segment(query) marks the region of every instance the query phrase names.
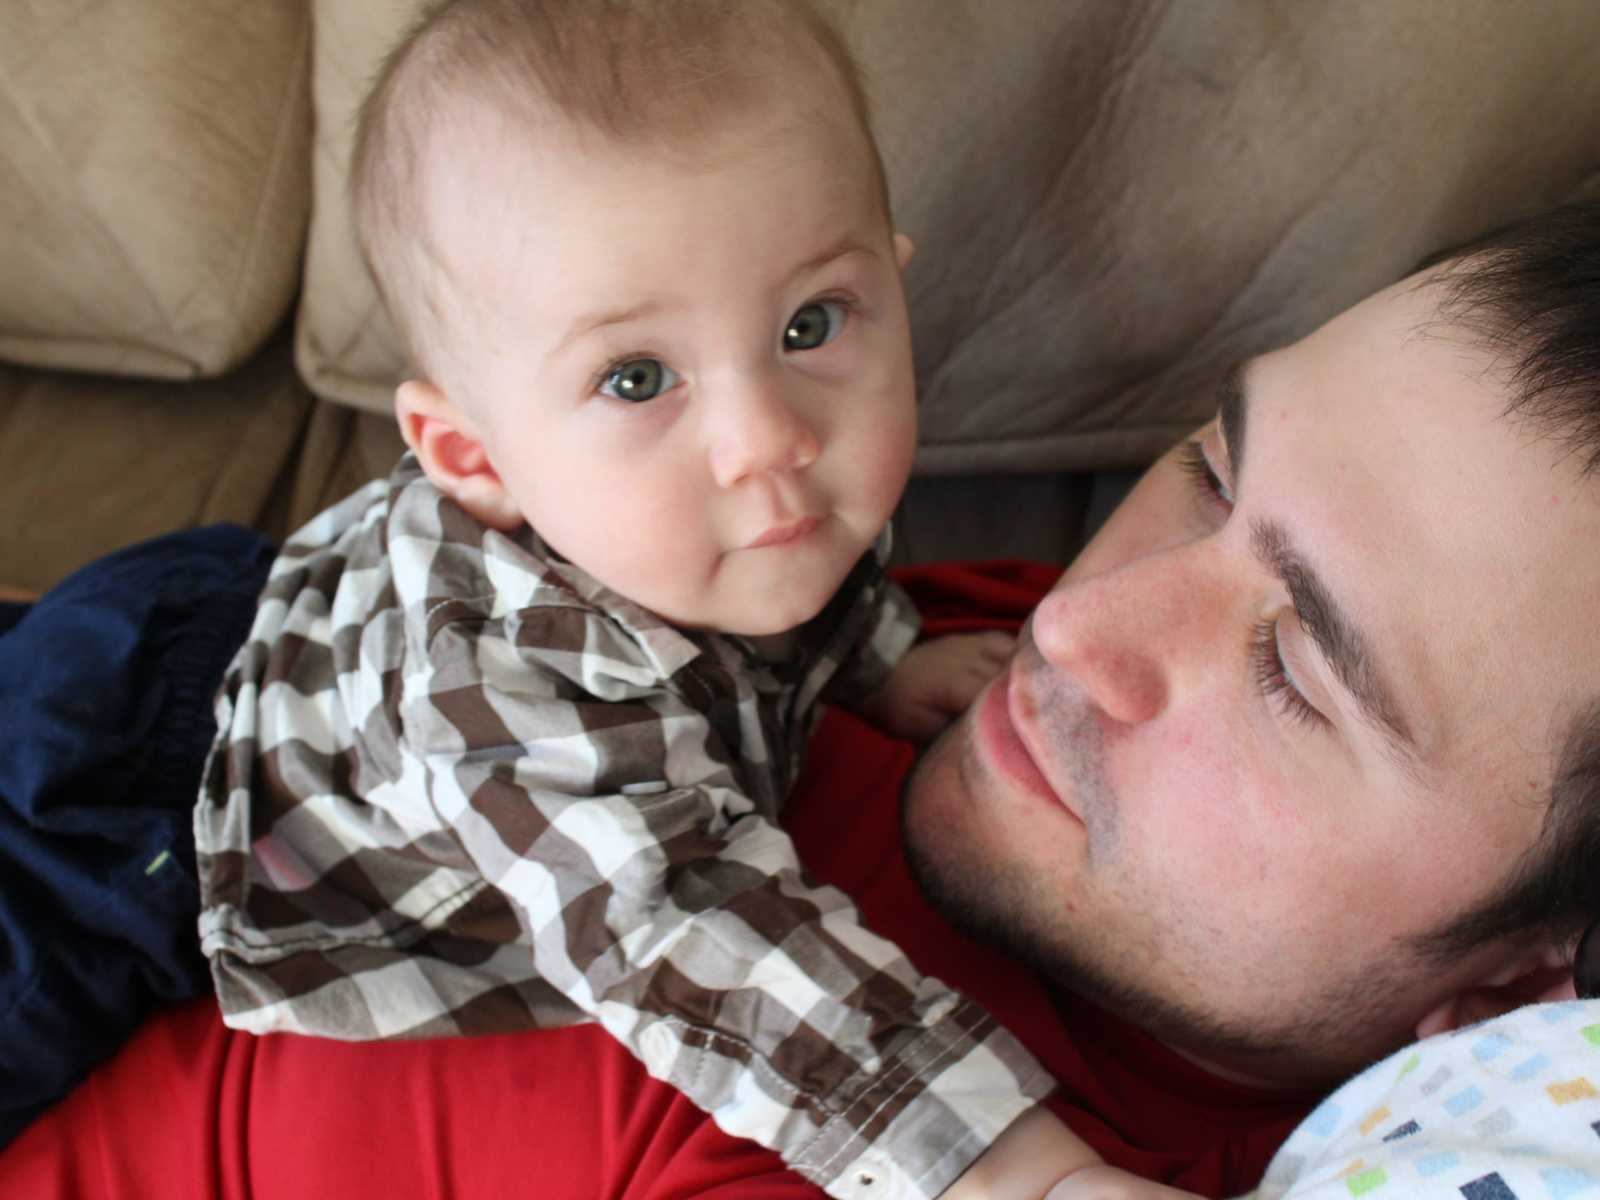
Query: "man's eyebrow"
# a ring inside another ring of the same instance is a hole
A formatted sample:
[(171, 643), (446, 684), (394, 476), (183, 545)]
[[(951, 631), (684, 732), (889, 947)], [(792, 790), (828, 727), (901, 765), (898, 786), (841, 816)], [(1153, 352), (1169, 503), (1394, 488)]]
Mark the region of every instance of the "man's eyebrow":
[(1251, 548), (1260, 562), (1283, 582), (1302, 626), (1370, 724), (1379, 729), (1402, 758), (1416, 763), (1419, 751), (1411, 728), (1373, 658), (1370, 639), (1350, 620), (1313, 564), (1296, 548), (1285, 527), (1272, 519), (1258, 517), (1251, 521)]
[[(1399, 707), (1371, 653), (1371, 640), (1346, 614), (1319, 571), (1295, 545), (1286, 527), (1271, 518), (1257, 517), (1251, 521), (1251, 546), (1256, 558), (1284, 584), (1303, 628), (1368, 722), (1380, 732), (1403, 760), (1415, 764), (1420, 755), (1411, 726)], [(1219, 421), (1229, 457), (1231, 480), (1236, 497), (1240, 494), (1250, 402), (1245, 376), (1247, 363), (1240, 363), (1229, 369), (1219, 386)]]

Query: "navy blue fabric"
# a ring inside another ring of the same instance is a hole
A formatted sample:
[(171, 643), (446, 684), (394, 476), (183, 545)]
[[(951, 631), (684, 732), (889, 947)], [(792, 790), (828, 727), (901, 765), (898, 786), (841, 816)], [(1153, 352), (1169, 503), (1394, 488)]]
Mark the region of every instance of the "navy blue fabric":
[(32, 604), (6, 601), (0, 601), (0, 633), (6, 632), (24, 617)]
[(191, 813), (206, 752), (214, 734), (213, 697), (229, 661), (247, 634), (275, 548), (257, 533), (221, 524), (173, 534), (124, 549), (73, 574), (0, 630), (0, 990), (0, 1147), (117, 1047), (156, 1005), (205, 993), (210, 984), (195, 932), (198, 904)]

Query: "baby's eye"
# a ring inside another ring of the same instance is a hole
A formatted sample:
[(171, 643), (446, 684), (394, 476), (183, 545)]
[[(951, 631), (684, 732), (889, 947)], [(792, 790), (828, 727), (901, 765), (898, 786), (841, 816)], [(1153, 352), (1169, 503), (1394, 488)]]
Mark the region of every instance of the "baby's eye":
[(837, 301), (817, 301), (806, 304), (792, 315), (783, 334), (784, 350), (801, 351), (815, 349), (833, 340), (842, 329), (846, 316), (847, 306)]
[(671, 389), (680, 380), (675, 372), (659, 360), (651, 358), (639, 358), (626, 361), (610, 369), (603, 378), (599, 390), (603, 394), (634, 403), (648, 401)]

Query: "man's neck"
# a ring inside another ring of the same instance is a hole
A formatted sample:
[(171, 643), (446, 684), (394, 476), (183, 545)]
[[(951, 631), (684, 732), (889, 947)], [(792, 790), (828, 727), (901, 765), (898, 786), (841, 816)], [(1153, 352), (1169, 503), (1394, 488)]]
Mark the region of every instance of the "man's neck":
[(1198, 1049), (1172, 1038), (1134, 1018), (1127, 1008), (1106, 1005), (1089, 994), (1056, 981), (1047, 983), (1058, 1011), (1066, 1018), (1083, 1013), (1085, 1005), (1100, 1020), (1111, 1022), (1143, 1036), (1161, 1051), (1184, 1061), (1214, 1080), (1257, 1092), (1282, 1094), (1286, 1097), (1319, 1093), (1353, 1074), (1356, 1068), (1350, 1064), (1307, 1059), (1282, 1052), (1212, 1048)]

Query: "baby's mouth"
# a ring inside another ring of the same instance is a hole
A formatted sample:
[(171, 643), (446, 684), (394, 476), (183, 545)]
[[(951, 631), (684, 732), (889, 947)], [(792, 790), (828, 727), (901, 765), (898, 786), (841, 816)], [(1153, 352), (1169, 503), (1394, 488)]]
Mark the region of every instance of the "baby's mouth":
[(820, 523), (820, 517), (805, 517), (797, 520), (784, 522), (771, 526), (746, 545), (745, 549), (755, 549), (783, 545), (803, 539), (814, 531)]

